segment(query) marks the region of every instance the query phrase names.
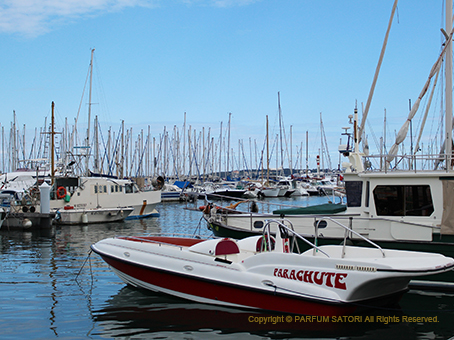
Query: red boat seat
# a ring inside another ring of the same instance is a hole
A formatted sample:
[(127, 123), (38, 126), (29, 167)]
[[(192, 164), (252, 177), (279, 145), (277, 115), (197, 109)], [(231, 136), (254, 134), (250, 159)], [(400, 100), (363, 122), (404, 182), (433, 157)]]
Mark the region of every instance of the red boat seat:
[[(267, 243), (265, 238), (263, 237), (259, 237), (256, 244), (256, 252), (266, 251), (270, 251), (275, 249), (275, 240), (272, 236), (270, 239), (271, 241), (271, 245), (270, 245), (266, 244)], [(271, 246), (271, 250), (270, 247), (270, 246)], [(262, 248), (263, 246), (263, 250)]]
[(236, 254), (240, 253), (240, 251), (238, 246), (236, 242), (230, 239), (226, 238), (218, 242), (215, 249), (215, 255), (223, 255)]

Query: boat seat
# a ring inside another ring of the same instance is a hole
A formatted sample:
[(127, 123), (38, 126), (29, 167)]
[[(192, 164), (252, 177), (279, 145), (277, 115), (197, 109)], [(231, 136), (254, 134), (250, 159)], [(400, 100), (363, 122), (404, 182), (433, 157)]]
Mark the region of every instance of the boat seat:
[(264, 237), (259, 237), (256, 243), (256, 252), (261, 252), (262, 250), (262, 245), (263, 247), (263, 251), (267, 251), (274, 250), (275, 246), (275, 240), (272, 236), (271, 239), (271, 249), (268, 248), (270, 247), (266, 244), (264, 244), (265, 240)]
[(215, 250), (215, 254), (216, 256), (221, 255), (225, 255), (236, 254), (240, 253), (239, 247), (238, 246), (236, 242), (231, 239), (225, 238), (223, 239), (217, 243)]

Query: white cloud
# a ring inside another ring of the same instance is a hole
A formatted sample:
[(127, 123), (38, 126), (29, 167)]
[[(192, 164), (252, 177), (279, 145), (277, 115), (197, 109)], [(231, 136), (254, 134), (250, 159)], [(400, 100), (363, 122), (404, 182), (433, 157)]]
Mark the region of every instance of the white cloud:
[(220, 7), (226, 7), (239, 6), (248, 5), (258, 1), (259, 0), (211, 0), (210, 2), (214, 5)]
[(54, 26), (86, 16), (95, 16), (110, 11), (117, 11), (127, 7), (154, 7), (156, 0), (0, 0), (0, 31), (8, 33), (14, 33), (29, 37), (34, 37), (45, 33), (51, 30)]
[(218, 7), (228, 7), (239, 6), (248, 5), (262, 0), (179, 0), (182, 2), (191, 5), (213, 6)]
[[(160, 4), (165, 4), (164, 0), (0, 0), (0, 32), (12, 34), (18, 34), (23, 36), (32, 38), (47, 33), (59, 25), (65, 24), (81, 18), (98, 16), (107, 12), (118, 11), (128, 7), (156, 7)], [(191, 5), (212, 6), (224, 8), (227, 7), (248, 5), (261, 0), (173, 0), (175, 1)]]

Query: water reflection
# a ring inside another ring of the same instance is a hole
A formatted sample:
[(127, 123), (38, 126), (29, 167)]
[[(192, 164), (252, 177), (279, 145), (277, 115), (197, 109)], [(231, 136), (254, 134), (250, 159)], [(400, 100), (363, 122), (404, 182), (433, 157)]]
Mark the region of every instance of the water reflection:
[(404, 323), (386, 324), (379, 322), (365, 322), (366, 317), (394, 317), (402, 315), (400, 310), (369, 310), (364, 314), (357, 314), (355, 319), (345, 320), (330, 318), (303, 319), (293, 315), (262, 313), (232, 308), (200, 304), (126, 286), (105, 302), (102, 308), (93, 310), (93, 318), (100, 328), (95, 334), (101, 334), (107, 337), (127, 337), (132, 336), (142, 338), (153, 335), (154, 337), (167, 332), (189, 332), (194, 335), (203, 332), (210, 332), (214, 334), (248, 334), (252, 336), (275, 338), (328, 338), (351, 337), (367, 338), (368, 334), (374, 334), (378, 332), (384, 337), (394, 337), (398, 334), (402, 334), (402, 339), (408, 339), (407, 335), (412, 333), (410, 327)]

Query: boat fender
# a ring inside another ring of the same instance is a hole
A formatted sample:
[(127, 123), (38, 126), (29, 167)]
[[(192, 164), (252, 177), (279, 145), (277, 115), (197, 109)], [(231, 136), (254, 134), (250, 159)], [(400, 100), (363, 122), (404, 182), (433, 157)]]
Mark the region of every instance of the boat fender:
[(24, 228), (28, 228), (32, 227), (33, 224), (32, 223), (30, 219), (25, 218), (22, 222)]
[(57, 188), (57, 192), (56, 193), (57, 199), (61, 199), (65, 198), (67, 193), (65, 188), (61, 186)]

